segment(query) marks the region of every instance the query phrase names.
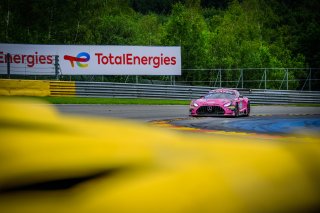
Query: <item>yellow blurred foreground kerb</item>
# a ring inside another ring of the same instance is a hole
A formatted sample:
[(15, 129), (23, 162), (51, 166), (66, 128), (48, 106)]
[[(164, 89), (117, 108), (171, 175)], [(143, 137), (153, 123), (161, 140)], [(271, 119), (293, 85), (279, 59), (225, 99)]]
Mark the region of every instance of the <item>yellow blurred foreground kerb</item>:
[(103, 120), (63, 116), (58, 114), (49, 104), (8, 99), (0, 101), (1, 144), (0, 149), (0, 212), (21, 212), (25, 213), (46, 212), (181, 212), (250, 212), (320, 212), (320, 146), (318, 136), (266, 140), (249, 137), (236, 137), (228, 135), (204, 135), (190, 134), (186, 135), (168, 130), (120, 120)]

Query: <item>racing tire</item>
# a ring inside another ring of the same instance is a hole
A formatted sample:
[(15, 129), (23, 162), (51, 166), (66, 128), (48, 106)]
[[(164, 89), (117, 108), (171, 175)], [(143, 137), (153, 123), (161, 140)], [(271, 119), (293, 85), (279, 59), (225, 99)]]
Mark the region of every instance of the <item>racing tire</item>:
[(250, 101), (248, 101), (247, 106), (246, 115), (244, 115), (248, 117), (250, 114), (250, 109), (251, 111), (250, 106)]
[(239, 109), (238, 102), (235, 107), (235, 112), (234, 110), (235, 113), (234, 117), (238, 117), (239, 115)]

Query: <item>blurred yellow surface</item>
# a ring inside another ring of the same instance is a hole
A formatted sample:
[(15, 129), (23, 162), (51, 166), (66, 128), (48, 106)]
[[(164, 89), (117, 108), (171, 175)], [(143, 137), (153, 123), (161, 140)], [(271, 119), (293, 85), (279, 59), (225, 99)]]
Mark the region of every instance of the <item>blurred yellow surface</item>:
[(0, 212), (152, 212), (293, 212), (320, 211), (320, 144), (318, 135), (294, 136), (290, 138), (266, 139), (249, 138), (244, 136), (205, 135), (180, 133), (136, 123), (120, 120), (62, 116), (49, 105), (41, 102), (5, 99), (0, 101), (0, 133), (1, 137), (0, 156)]

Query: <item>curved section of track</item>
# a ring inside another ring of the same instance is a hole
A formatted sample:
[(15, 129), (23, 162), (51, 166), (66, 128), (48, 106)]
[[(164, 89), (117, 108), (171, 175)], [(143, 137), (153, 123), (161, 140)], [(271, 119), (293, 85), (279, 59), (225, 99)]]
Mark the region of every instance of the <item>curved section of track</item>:
[(176, 120), (172, 120), (170, 123), (175, 126), (180, 126), (199, 129), (206, 130), (217, 130), (233, 132), (246, 132), (251, 133), (274, 134), (281, 134), (293, 133), (297, 131), (305, 130), (317, 132), (320, 132), (320, 115), (285, 115), (277, 116), (271, 115), (273, 116), (256, 116), (241, 118), (224, 118), (210, 117), (196, 119)]
[(305, 107), (283, 106), (253, 106), (250, 117), (229, 118), (221, 117), (205, 117), (192, 119), (188, 115), (188, 106), (166, 105), (56, 105), (56, 107), (60, 112), (68, 114), (78, 114), (103, 117), (112, 117), (137, 120), (140, 121), (156, 121), (168, 124), (178, 127), (184, 127), (190, 130), (194, 129), (201, 130), (213, 130), (233, 132), (243, 132), (269, 134), (284, 134), (293, 132), (299, 129), (306, 129), (320, 132), (320, 107)]
[(261, 118), (253, 120), (246, 120), (232, 123), (230, 126), (235, 129), (241, 131), (246, 131), (264, 133), (290, 133), (295, 132), (301, 130), (307, 130), (316, 131), (320, 132), (320, 116), (319, 115), (315, 116), (292, 116), (278, 117), (274, 117), (274, 116), (262, 119)]

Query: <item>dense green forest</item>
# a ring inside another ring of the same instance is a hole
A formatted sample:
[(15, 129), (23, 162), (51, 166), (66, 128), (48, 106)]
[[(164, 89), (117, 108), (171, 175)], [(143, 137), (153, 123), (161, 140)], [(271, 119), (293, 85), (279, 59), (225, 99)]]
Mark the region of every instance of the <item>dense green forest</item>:
[[(56, 0), (4, 0), (0, 2), (1, 25), (0, 38), (0, 43), (64, 44), (94, 44), (117, 45), (158, 45), (181, 46), (183, 75), (181, 79), (187, 81), (210, 81), (216, 77), (216, 72), (199, 70), (186, 70), (190, 69), (265, 68), (320, 68), (320, 4), (318, 0), (187, 0)], [(289, 79), (297, 79), (306, 78), (308, 72), (289, 70)], [(276, 69), (268, 73), (268, 79), (282, 79), (283, 72)], [(225, 72), (222, 79), (238, 79), (238, 73), (232, 72)], [(261, 72), (252, 72), (249, 76), (253, 79), (261, 79)], [(295, 90), (304, 82), (292, 81), (290, 87)], [(278, 85), (273, 85), (269, 83), (270, 87), (278, 87)], [(317, 76), (317, 72), (312, 75)]]

